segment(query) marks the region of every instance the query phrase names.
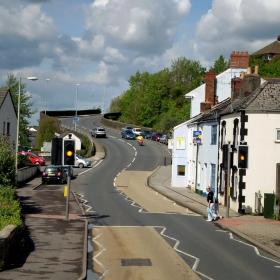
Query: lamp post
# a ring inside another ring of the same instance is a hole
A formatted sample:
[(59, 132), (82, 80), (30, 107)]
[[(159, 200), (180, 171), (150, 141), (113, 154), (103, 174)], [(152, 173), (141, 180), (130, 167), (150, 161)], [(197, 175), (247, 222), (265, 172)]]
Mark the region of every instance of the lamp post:
[(108, 88), (108, 86), (106, 86), (104, 87), (103, 100), (103, 107), (102, 112), (104, 115), (105, 111), (105, 98), (106, 92), (106, 88)]
[(45, 114), (46, 116), (47, 106), (47, 101), (48, 87), (48, 81), (51, 79), (46, 79), (46, 89), (45, 102)]
[(91, 104), (91, 108), (89, 109), (93, 109), (93, 99), (94, 95), (91, 95), (92, 100)]
[(16, 140), (16, 146), (15, 163), (16, 177), (17, 179), (17, 174), (18, 168), (17, 170), (18, 160), (18, 155), (19, 137), (19, 133), (20, 115), (20, 110), (21, 92), (21, 80), (24, 79), (30, 80), (34, 81), (39, 79), (36, 77), (30, 77), (24, 78), (20, 77), (19, 80), (19, 85), (18, 100), (18, 104), (17, 119), (17, 123)]
[(78, 87), (82, 85), (80, 84), (76, 84), (76, 106), (75, 121), (75, 132), (76, 130), (77, 116), (77, 109), (78, 95)]

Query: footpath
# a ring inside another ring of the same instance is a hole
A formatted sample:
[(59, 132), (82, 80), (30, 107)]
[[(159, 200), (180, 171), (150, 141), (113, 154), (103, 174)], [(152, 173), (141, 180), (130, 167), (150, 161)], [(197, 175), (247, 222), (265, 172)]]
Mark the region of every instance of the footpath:
[[(79, 203), (72, 191), (69, 200), (69, 214), (67, 220), (65, 215), (66, 211), (66, 199), (63, 195), (62, 188), (62, 184), (54, 187), (41, 185), (41, 177), (36, 177), (17, 189), (21, 204), (26, 227), (24, 240), (26, 247), (25, 253), (19, 263), (15, 264), (8, 270), (0, 272), (0, 279), (15, 279), (19, 280), (52, 279), (68, 280), (75, 279), (86, 279), (87, 259), (87, 222)], [(280, 221), (266, 219), (262, 216), (242, 215), (230, 210), (229, 217), (216, 221), (224, 230), (234, 233), (267, 252), (280, 259)], [(206, 209), (207, 205), (206, 198), (199, 195), (187, 188), (175, 188), (171, 187), (171, 165), (167, 166), (160, 166), (147, 178), (143, 178), (148, 186), (167, 197), (201, 215), (207, 217)], [(106, 152), (103, 147), (94, 139), (96, 147), (96, 153), (94, 157), (90, 158), (91, 161), (97, 161), (104, 158)], [(226, 217), (226, 207), (220, 206), (220, 215)], [(75, 179), (78, 183), (79, 177)]]

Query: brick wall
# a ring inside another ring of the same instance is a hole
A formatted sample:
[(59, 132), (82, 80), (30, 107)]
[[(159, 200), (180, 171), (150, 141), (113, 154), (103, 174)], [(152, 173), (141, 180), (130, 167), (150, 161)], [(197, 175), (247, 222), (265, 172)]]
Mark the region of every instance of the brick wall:
[(248, 52), (237, 52), (233, 51), (231, 54), (230, 59), (230, 68), (248, 68), (249, 66), (249, 56)]

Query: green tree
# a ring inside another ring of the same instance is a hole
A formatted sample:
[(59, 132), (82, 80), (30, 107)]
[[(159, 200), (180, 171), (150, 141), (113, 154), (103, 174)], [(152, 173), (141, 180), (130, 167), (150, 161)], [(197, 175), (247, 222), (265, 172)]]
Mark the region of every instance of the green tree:
[(209, 69), (210, 72), (214, 72), (217, 75), (223, 72), (228, 69), (229, 69), (230, 65), (230, 62), (225, 60), (224, 56), (221, 55), (214, 63), (214, 66), (211, 66)]
[(174, 126), (189, 119), (190, 107), (190, 102), (185, 99), (185, 94), (199, 86), (202, 82), (202, 79), (205, 75), (205, 68), (201, 66), (198, 61), (192, 61), (181, 57), (176, 60), (172, 61), (171, 69), (167, 68), (153, 74), (146, 72), (141, 73), (138, 71), (128, 80), (130, 88), (114, 100), (114, 107), (119, 109), (122, 114), (120, 119), (122, 122), (129, 123), (134, 125), (148, 127), (165, 131), (169, 131)]
[(58, 121), (54, 118), (47, 118), (43, 120), (40, 123), (36, 140), (36, 145), (37, 147), (41, 147), (43, 146), (43, 142), (51, 142), (51, 141), (53, 138), (55, 133), (59, 133), (60, 135), (60, 131)]
[[(19, 142), (20, 146), (27, 146), (30, 144), (29, 137), (29, 130), (26, 128), (29, 124), (28, 118), (32, 118), (30, 117), (38, 111), (32, 109), (33, 103), (30, 101), (32, 97), (26, 93), (25, 88), (26, 87), (24, 83), (21, 83), (20, 109), (19, 130)], [(6, 82), (5, 80), (6, 85), (10, 90), (11, 94), (14, 104), (16, 112), (18, 111), (18, 99), (19, 81), (16, 77), (15, 75), (10, 73), (10, 75), (9, 73)]]
[(8, 137), (1, 134), (0, 135), (0, 185), (14, 185), (15, 183), (16, 172), (15, 171), (15, 157), (14, 157), (12, 148), (9, 141)]
[(273, 60), (266, 61), (264, 60), (260, 57), (250, 57), (250, 66), (253, 70), (255, 67), (255, 66), (259, 66), (259, 72), (260, 76), (265, 77), (279, 77), (280, 75), (280, 56), (277, 56), (272, 59)]

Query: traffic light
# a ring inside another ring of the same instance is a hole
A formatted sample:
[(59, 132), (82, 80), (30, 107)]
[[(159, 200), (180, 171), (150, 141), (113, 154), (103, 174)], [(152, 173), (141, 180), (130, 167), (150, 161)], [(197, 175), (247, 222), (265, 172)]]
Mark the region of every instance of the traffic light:
[(238, 168), (248, 168), (248, 146), (239, 146), (238, 149)]
[(75, 140), (71, 139), (64, 139), (63, 142), (63, 165), (72, 165), (72, 167), (75, 163)]
[(61, 165), (62, 163), (62, 138), (53, 138), (52, 141), (51, 158), (51, 164), (54, 165)]

